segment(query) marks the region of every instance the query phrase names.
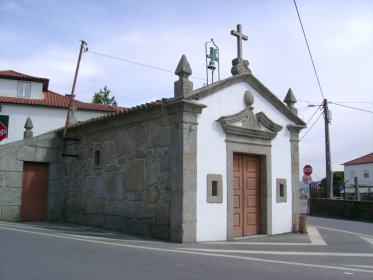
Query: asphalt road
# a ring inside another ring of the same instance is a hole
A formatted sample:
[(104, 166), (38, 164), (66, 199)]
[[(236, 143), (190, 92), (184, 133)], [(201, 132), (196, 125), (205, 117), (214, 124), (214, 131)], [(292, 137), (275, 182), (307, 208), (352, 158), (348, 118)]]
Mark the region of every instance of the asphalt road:
[(62, 279), (66, 280), (81, 279), (187, 279), (300, 279), (373, 279), (373, 224), (309, 217), (309, 234), (289, 234), (270, 236), (259, 236), (227, 242), (205, 242), (189, 244), (178, 244), (140, 239), (119, 233), (73, 225), (42, 223), (10, 223), (0, 222), (0, 280), (7, 279)]

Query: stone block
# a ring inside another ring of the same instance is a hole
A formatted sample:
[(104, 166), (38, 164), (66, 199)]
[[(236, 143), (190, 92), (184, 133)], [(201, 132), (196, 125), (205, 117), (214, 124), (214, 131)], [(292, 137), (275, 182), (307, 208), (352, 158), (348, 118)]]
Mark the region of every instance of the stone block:
[(60, 194), (62, 192), (63, 188), (63, 184), (62, 180), (49, 180), (48, 183), (48, 194)]
[(128, 228), (130, 232), (131, 233), (141, 235), (149, 235), (150, 231), (150, 225), (147, 223), (142, 221), (134, 220), (136, 219), (132, 219), (128, 221)]
[(160, 192), (159, 188), (155, 185), (147, 187), (145, 195), (146, 199), (145, 199), (147, 203), (153, 204), (159, 201), (160, 199)]
[(109, 139), (111, 140), (105, 140), (107, 141), (103, 142), (103, 147), (102, 151), (103, 155), (102, 155), (106, 160), (104, 161), (107, 161), (107, 159), (112, 157), (116, 155), (116, 143), (114, 139)]
[(158, 205), (157, 205), (155, 209), (155, 222), (157, 226), (169, 226), (170, 222), (170, 208), (169, 204), (163, 203)]
[(98, 198), (102, 198), (106, 197), (107, 190), (107, 186), (104, 183), (104, 177), (102, 176), (97, 176), (93, 177), (93, 193), (94, 197)]
[(162, 156), (160, 160), (160, 166), (161, 170), (166, 170), (171, 168), (170, 159), (170, 157), (168, 153), (163, 155)]
[(144, 189), (144, 160), (137, 160), (128, 163), (126, 168), (125, 179), (125, 190), (128, 192), (142, 192)]
[(150, 185), (154, 184), (158, 181), (159, 175), (159, 163), (157, 162), (151, 162), (146, 165), (146, 185)]
[[(87, 217), (87, 223), (89, 226), (100, 227), (104, 227), (106, 222), (106, 216), (102, 214), (88, 214)], [(78, 223), (81, 224), (83, 223)]]
[(10, 206), (21, 205), (21, 198), (22, 188), (0, 188), (0, 205), (2, 205), (6, 206), (6, 205)]
[(1, 209), (1, 220), (5, 221), (18, 222), (20, 219), (20, 206), (2, 206)]
[(62, 202), (60, 196), (61, 195), (48, 195), (48, 221), (52, 222), (53, 221), (60, 221), (62, 218)]
[(119, 200), (123, 199), (123, 195), (124, 191), (123, 186), (123, 172), (116, 172), (118, 173), (113, 173), (105, 177), (104, 181), (104, 185), (105, 185), (107, 189), (106, 198), (112, 200)]
[(143, 126), (137, 126), (132, 128), (132, 138), (134, 142), (134, 145), (137, 147), (141, 146), (145, 141), (145, 131)]
[(49, 179), (62, 179), (63, 175), (63, 165), (60, 163), (54, 163), (49, 165)]
[(116, 215), (117, 215), (129, 218), (133, 218), (134, 216), (134, 211), (135, 207), (133, 202), (121, 201), (119, 201), (118, 203), (117, 201), (116, 212), (117, 210)]
[(134, 153), (135, 147), (135, 146), (131, 137), (127, 129), (125, 131), (123, 127), (121, 130), (117, 130), (115, 141), (115, 146), (117, 150), (117, 155), (121, 157), (126, 156), (128, 156)]
[(141, 192), (130, 192), (126, 194), (128, 202), (129, 201), (141, 201), (142, 199), (142, 197), (143, 193)]
[(17, 152), (17, 160), (23, 161), (42, 162), (56, 162), (58, 157), (57, 154), (57, 150), (49, 148), (36, 147), (26, 146), (21, 146)]
[(158, 128), (160, 129), (156, 129), (149, 131), (148, 142), (148, 147), (150, 148), (154, 148), (165, 147), (170, 146), (172, 141), (171, 132), (170, 128)]
[(105, 201), (105, 214), (110, 215), (116, 215), (117, 213), (117, 201), (112, 201), (109, 200)]
[(153, 229), (152, 228), (151, 235), (152, 237), (158, 239), (165, 240), (169, 240), (170, 236), (170, 231), (168, 227), (157, 227)]
[(0, 156), (0, 170), (5, 171), (14, 171), (23, 172), (23, 161), (18, 160), (16, 154), (8, 153), (6, 152), (8, 151), (1, 151)]
[(137, 204), (135, 208), (135, 218), (140, 219), (149, 219), (154, 218), (155, 212), (154, 207), (150, 207), (146, 205), (141, 204)]
[(21, 172), (6, 172), (0, 171), (0, 189), (1, 187), (14, 188), (18, 188), (22, 187), (22, 177), (23, 173)]
[(118, 216), (106, 216), (106, 221), (105, 228), (112, 229), (118, 231), (127, 231), (128, 229), (127, 222), (127, 218)]

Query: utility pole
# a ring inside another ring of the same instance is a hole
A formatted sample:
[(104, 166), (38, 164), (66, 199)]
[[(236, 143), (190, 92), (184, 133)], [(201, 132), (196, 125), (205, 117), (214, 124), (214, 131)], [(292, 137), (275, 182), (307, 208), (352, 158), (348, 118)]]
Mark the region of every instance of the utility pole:
[(66, 121), (63, 133), (63, 140), (65, 140), (67, 135), (67, 129), (70, 121), (71, 109), (73, 102), (75, 89), (78, 73), (80, 65), (80, 63), (82, 55), (84, 49), (87, 44), (86, 42), (82, 40), (81, 43), (79, 55), (76, 68), (73, 84), (71, 93), (70, 97), (70, 101), (69, 101), (67, 114)]
[(324, 113), (325, 129), (325, 142), (326, 162), (326, 192), (327, 198), (333, 198), (333, 177), (331, 165), (330, 141), (329, 132), (329, 124), (331, 120), (331, 117), (329, 113), (328, 107), (328, 103), (327, 99), (324, 99), (323, 104)]

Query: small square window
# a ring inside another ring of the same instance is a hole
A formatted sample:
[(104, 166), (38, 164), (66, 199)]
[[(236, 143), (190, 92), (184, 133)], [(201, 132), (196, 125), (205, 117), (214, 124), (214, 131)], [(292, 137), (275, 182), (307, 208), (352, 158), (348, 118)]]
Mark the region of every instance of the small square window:
[(101, 152), (98, 150), (96, 150), (94, 156), (94, 161), (95, 167), (100, 167), (101, 163)]
[(369, 178), (369, 170), (364, 170), (364, 178)]
[(223, 201), (223, 184), (222, 175), (220, 174), (207, 174), (207, 202), (210, 203), (222, 203)]
[(31, 82), (18, 82), (17, 96), (20, 97), (25, 97), (29, 98), (31, 94)]
[(278, 178), (276, 180), (276, 202), (279, 203), (283, 202), (287, 202), (287, 184), (286, 179)]

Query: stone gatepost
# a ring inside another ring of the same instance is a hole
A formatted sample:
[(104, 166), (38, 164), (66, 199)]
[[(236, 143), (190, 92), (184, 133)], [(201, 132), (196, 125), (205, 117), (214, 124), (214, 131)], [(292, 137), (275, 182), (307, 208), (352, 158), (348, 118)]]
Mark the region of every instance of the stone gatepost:
[(192, 72), (185, 55), (183, 55), (179, 63), (175, 72), (179, 76), (179, 80), (175, 82), (175, 99), (183, 99), (177, 103), (178, 110), (175, 114), (175, 122), (177, 123), (174, 127), (172, 134), (173, 144), (172, 163), (174, 167), (171, 174), (171, 196), (170, 219), (170, 226), (171, 242), (196, 242), (197, 191), (197, 117), (205, 106), (188, 101), (184, 99), (193, 93), (193, 84), (187, 79)]

